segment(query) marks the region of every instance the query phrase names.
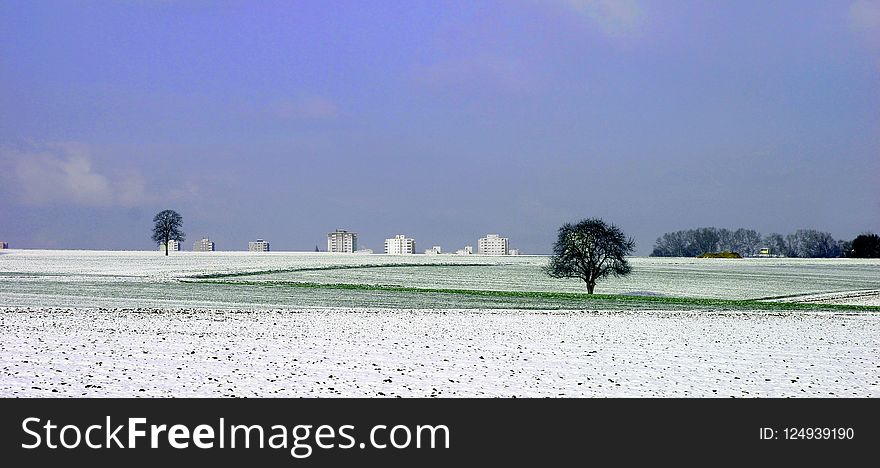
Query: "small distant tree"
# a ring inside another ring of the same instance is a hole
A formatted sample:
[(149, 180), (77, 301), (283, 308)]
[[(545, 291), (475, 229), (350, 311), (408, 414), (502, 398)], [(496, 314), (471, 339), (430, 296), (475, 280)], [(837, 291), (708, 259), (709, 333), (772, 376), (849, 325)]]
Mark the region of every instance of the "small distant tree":
[(549, 265), (544, 269), (548, 275), (555, 278), (579, 278), (585, 281), (588, 293), (593, 294), (596, 282), (611, 275), (618, 277), (627, 276), (632, 270), (625, 257), (635, 250), (634, 239), (626, 237), (622, 230), (613, 224), (609, 225), (599, 218), (584, 219), (576, 224), (567, 223), (560, 228)]
[(168, 255), (170, 241), (184, 242), (185, 238), (185, 234), (181, 230), (183, 220), (181, 215), (173, 210), (164, 210), (155, 215), (152, 239), (156, 244), (165, 244), (165, 255)]
[(855, 238), (851, 243), (849, 251), (845, 253), (850, 257), (859, 258), (880, 258), (880, 236), (873, 233), (863, 233)]

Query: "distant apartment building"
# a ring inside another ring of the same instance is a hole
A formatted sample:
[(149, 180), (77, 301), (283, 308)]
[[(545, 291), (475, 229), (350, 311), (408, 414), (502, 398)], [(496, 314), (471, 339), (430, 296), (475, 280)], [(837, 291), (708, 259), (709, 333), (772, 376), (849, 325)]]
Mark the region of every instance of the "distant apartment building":
[(327, 252), (348, 253), (352, 253), (357, 251), (357, 233), (338, 229), (333, 232), (328, 233), (327, 238)]
[(7, 242), (1, 241), (0, 242), (0, 250), (7, 249), (9, 249), (9, 245)]
[(248, 252), (270, 252), (270, 246), (268, 242), (262, 239), (258, 239), (255, 241), (250, 241), (248, 244)]
[(520, 253), (519, 249), (511, 249), (508, 251), (508, 255), (514, 256), (519, 255), (520, 255)]
[(394, 238), (386, 239), (384, 250), (386, 254), (415, 254), (415, 239), (408, 238), (404, 235), (396, 235)]
[(199, 240), (194, 243), (193, 247), (193, 251), (202, 252), (210, 252), (215, 251), (215, 246), (214, 242), (210, 241), (210, 239), (206, 237)]
[(461, 249), (456, 250), (456, 255), (469, 255), (473, 254), (473, 247), (469, 245)]
[(437, 255), (442, 253), (442, 251), (441, 246), (432, 246), (432, 248), (428, 249), (426, 249), (424, 253), (427, 255)]
[[(179, 241), (174, 240), (170, 240), (168, 244), (168, 250), (171, 251), (179, 251), (181, 250), (181, 246)], [(164, 242), (159, 244), (159, 251), (165, 251), (165, 244)]]
[(495, 234), (488, 234), (487, 236), (479, 239), (478, 244), (478, 250), (481, 255), (507, 255), (509, 250), (508, 239)]

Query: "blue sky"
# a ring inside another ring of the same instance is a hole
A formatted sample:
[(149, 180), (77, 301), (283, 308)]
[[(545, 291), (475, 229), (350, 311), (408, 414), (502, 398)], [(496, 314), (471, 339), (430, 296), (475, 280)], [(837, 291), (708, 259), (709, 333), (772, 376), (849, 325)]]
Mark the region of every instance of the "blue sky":
[(150, 224), (153, 213), (169, 207), (182, 213), (190, 241), (208, 234), (222, 250), (240, 250), (257, 237), (268, 239), (275, 250), (310, 250), (336, 227), (360, 232), (360, 245), (380, 250), (383, 239), (401, 232), (416, 238), (419, 250), (438, 244), (453, 251), (489, 232), (509, 236), (512, 246), (529, 253), (548, 253), (559, 224), (597, 215), (617, 224), (637, 239), (639, 253), (648, 254), (654, 239), (665, 231), (709, 225), (787, 232), (804, 227), (828, 230), (841, 239), (880, 227), (880, 1), (828, 1), (734, 2), (606, 0), (415, 2), (2, 1), (0, 12), (0, 238), (19, 248), (151, 249)]

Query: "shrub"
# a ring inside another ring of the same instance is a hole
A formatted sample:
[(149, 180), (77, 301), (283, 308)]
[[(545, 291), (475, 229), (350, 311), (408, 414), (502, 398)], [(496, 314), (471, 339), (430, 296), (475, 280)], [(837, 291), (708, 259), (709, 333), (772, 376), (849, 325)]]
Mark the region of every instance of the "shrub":
[(699, 255), (697, 258), (743, 258), (738, 252), (722, 251), (724, 252), (705, 252)]

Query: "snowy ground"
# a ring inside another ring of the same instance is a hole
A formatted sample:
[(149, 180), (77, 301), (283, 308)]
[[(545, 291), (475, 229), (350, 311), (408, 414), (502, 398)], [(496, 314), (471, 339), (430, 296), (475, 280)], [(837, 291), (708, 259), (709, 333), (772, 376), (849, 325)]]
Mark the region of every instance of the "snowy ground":
[[(584, 282), (576, 279), (566, 280), (550, 278), (541, 270), (548, 262), (547, 256), (366, 255), (280, 252), (262, 253), (238, 252), (175, 252), (167, 257), (156, 252), (54, 251), (11, 250), (0, 253), (0, 306), (28, 305), (20, 295), (82, 297), (84, 306), (93, 305), (96, 299), (106, 299), (103, 304), (122, 307), (154, 305), (143, 302), (133, 304), (130, 288), (152, 288), (142, 300), (161, 299), (166, 304), (182, 307), (192, 306), (191, 298), (215, 307), (224, 304), (260, 304), (260, 300), (243, 300), (238, 289), (227, 297), (213, 288), (209, 298), (199, 296), (204, 287), (174, 283), (181, 279), (206, 274), (249, 274), (227, 278), (232, 280), (401, 285), (413, 287), (529, 291), (585, 292)], [(631, 258), (633, 274), (623, 279), (609, 278), (598, 285), (597, 293), (707, 298), (746, 299), (870, 290), (880, 290), (880, 259), (812, 259), (760, 258), (738, 259), (642, 258)], [(305, 300), (282, 304), (272, 301), (264, 302), (269, 306), (287, 305), (294, 308), (313, 304), (308, 297), (300, 297)], [(419, 302), (401, 301), (399, 307), (421, 308), (432, 305)], [(47, 305), (58, 305), (59, 297), (52, 297)], [(65, 300), (64, 305), (78, 305), (75, 301)], [(122, 301), (112, 302), (113, 297), (122, 297)], [(169, 294), (162, 294), (168, 288), (175, 289)]]
[[(880, 396), (880, 311), (749, 311), (749, 305), (708, 308), (698, 300), (671, 306), (659, 302), (555, 299), (546, 295), (506, 296), (308, 286), (318, 283), (481, 290), (583, 292), (582, 282), (551, 279), (541, 271), (547, 257), (407, 256), (224, 252), (204, 253), (179, 252), (167, 257), (156, 252), (14, 251), (0, 252), (0, 396), (720, 396)], [(631, 278), (602, 282), (598, 292), (629, 295), (880, 305), (880, 260), (739, 259), (735, 260), (634, 258)], [(221, 281), (198, 279), (198, 275), (222, 275)]]
[(699, 396), (704, 397), (805, 396), (880, 397), (880, 317), (875, 313), (842, 314), (838, 313), (590, 312), (578, 311), (321, 309), (288, 311), (38, 309), (0, 308), (0, 395), (5, 396), (446, 396)]
[(880, 306), (880, 290), (875, 289), (871, 290), (859, 290), (800, 295), (778, 299), (779, 302), (797, 302), (806, 303), (833, 304), (859, 305), (866, 306)]

